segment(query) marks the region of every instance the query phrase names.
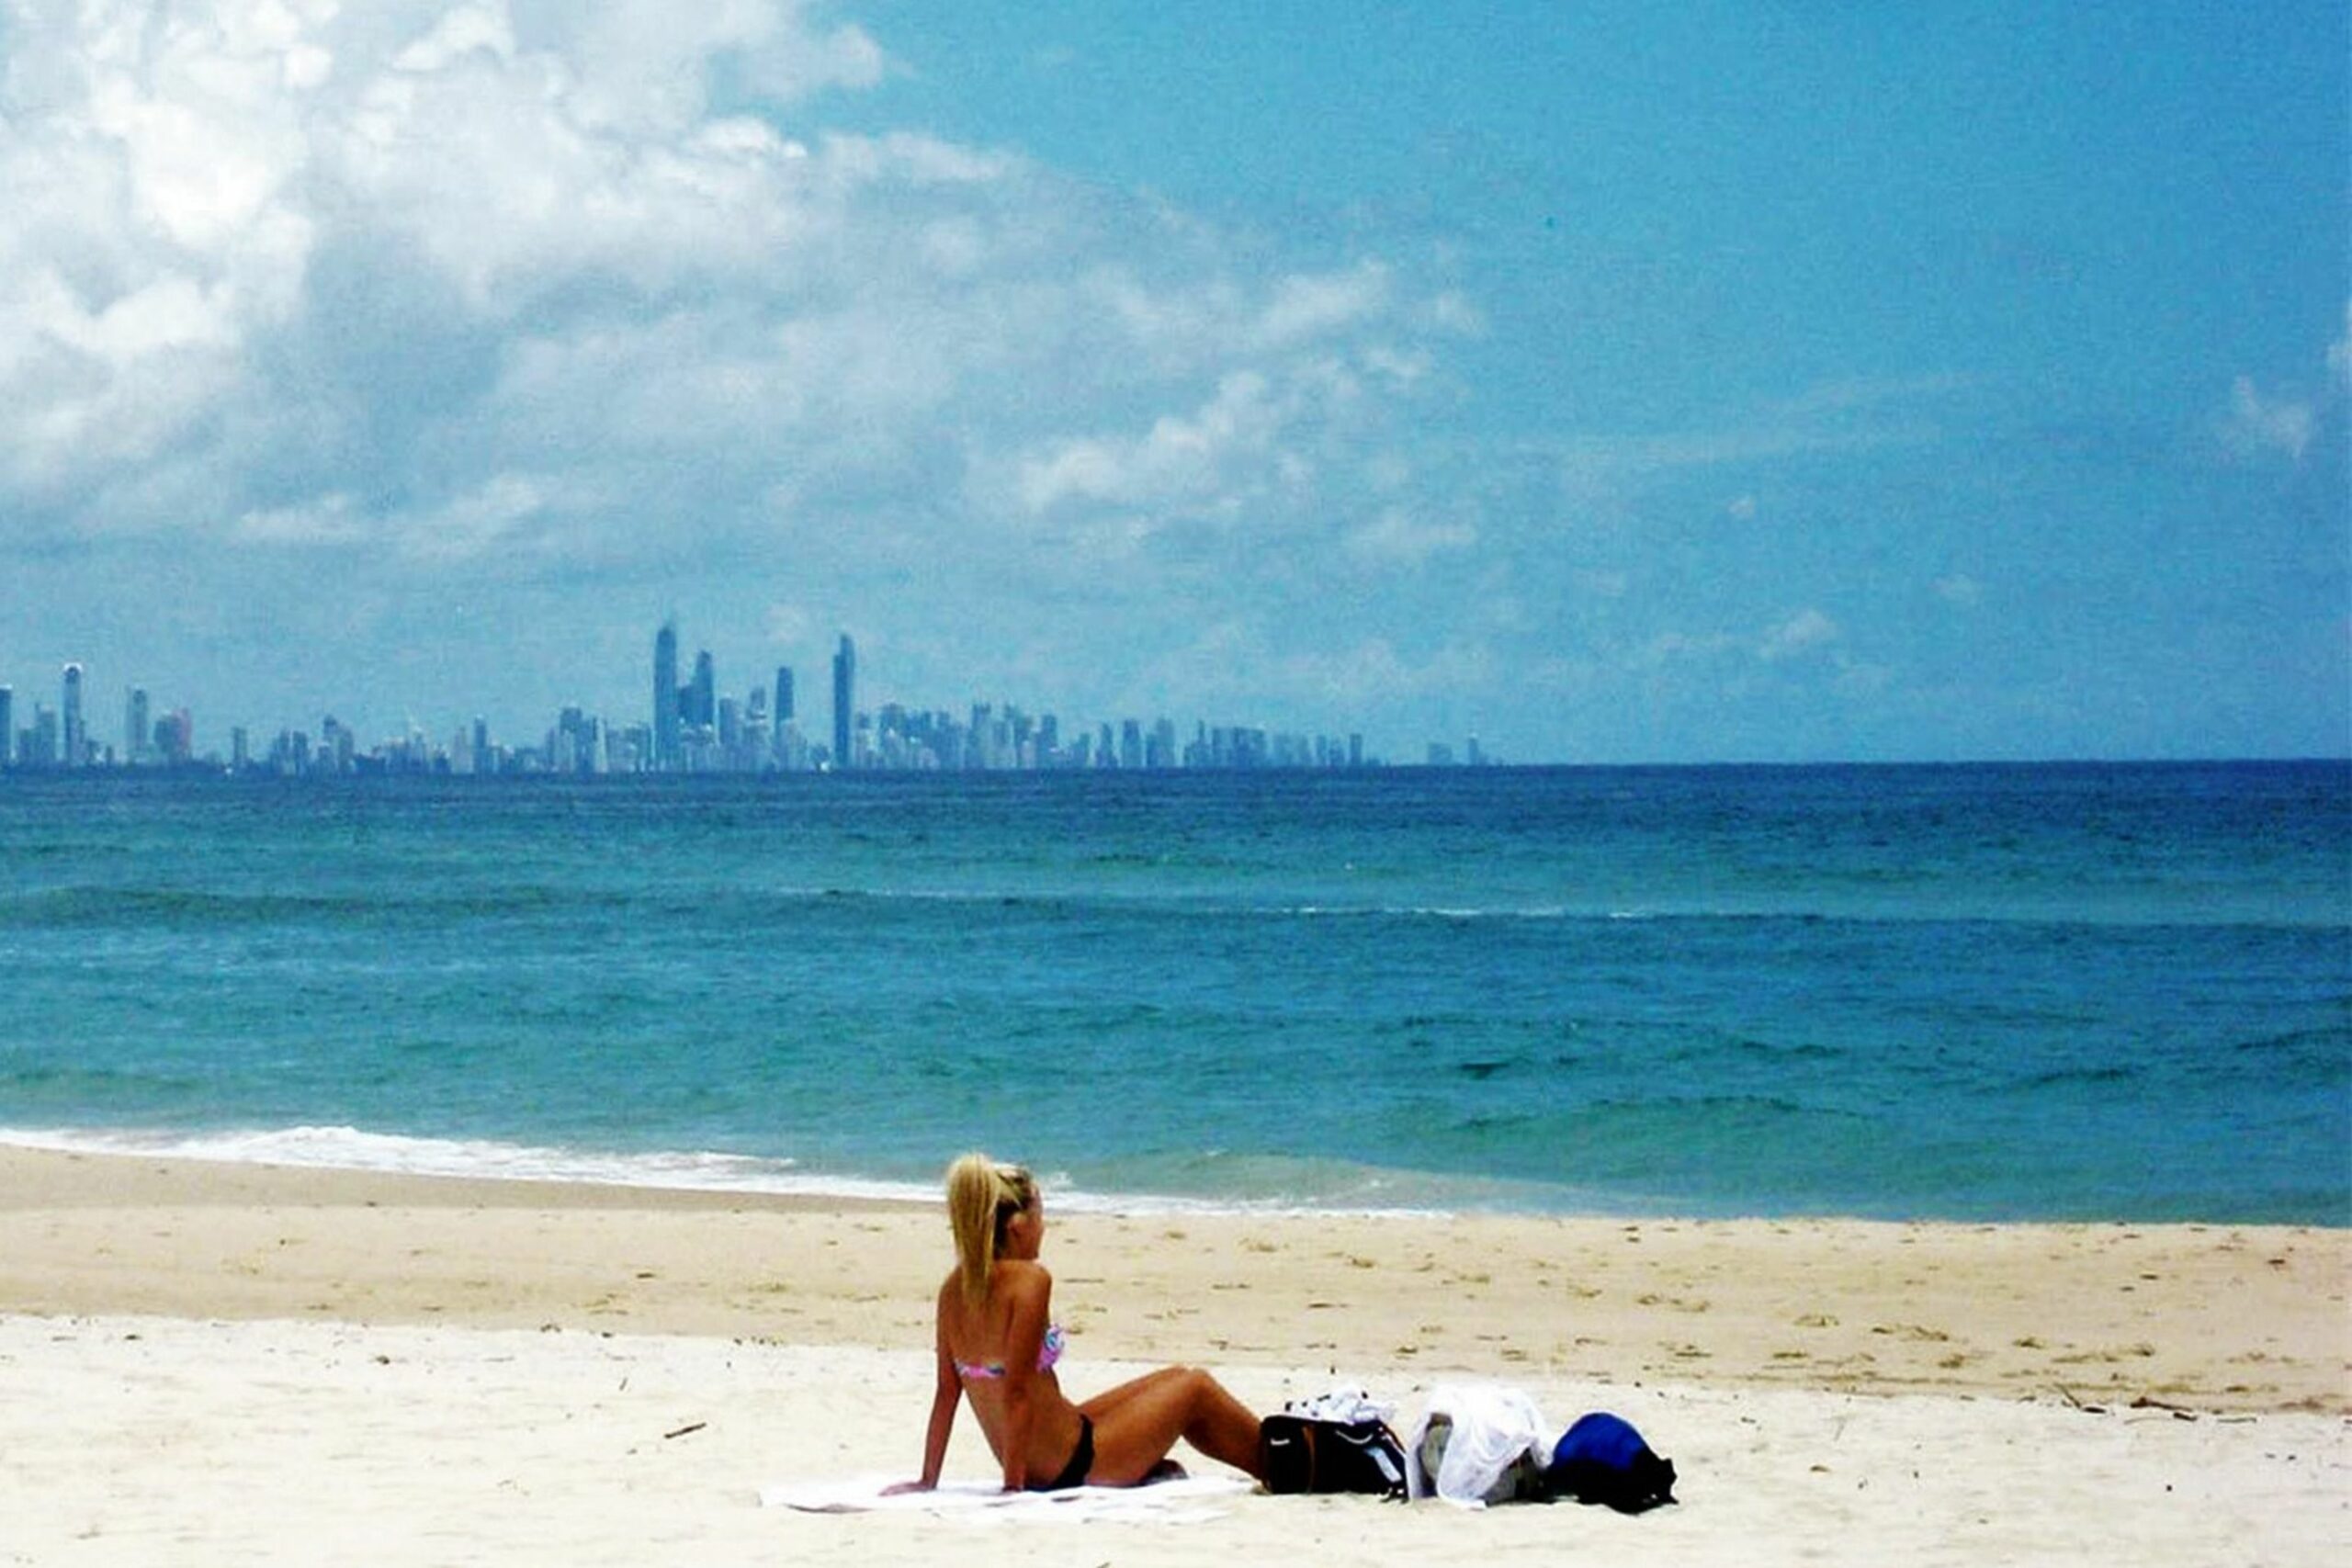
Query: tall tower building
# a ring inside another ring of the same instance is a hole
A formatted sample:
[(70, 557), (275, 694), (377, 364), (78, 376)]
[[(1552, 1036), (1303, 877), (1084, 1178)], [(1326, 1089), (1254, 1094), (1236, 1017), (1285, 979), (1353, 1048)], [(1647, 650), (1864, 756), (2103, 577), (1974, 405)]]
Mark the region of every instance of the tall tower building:
[(124, 758), (129, 762), (137, 763), (147, 760), (153, 732), (149, 717), (149, 697), (144, 688), (133, 687), (128, 694), (126, 705)]
[(707, 728), (716, 725), (715, 666), (712, 657), (706, 649), (697, 653), (684, 716), (687, 723)]
[(0, 769), (10, 765), (14, 761), (13, 688), (6, 685), (0, 685)]
[(837, 651), (832, 661), (833, 729), (834, 767), (845, 770), (854, 765), (854, 756), (853, 750), (855, 667), (855, 652), (852, 638), (844, 632), (840, 637)]
[(80, 663), (67, 663), (62, 671), (62, 698), (63, 764), (71, 769), (83, 766), (86, 746), (83, 702), (84, 670)]
[(672, 771), (678, 766), (680, 747), (679, 691), (677, 666), (677, 638), (674, 622), (665, 621), (655, 639), (653, 668), (653, 770), (659, 772)]
[(779, 666), (776, 671), (773, 716), (778, 735), (796, 717), (794, 674), (790, 666)]

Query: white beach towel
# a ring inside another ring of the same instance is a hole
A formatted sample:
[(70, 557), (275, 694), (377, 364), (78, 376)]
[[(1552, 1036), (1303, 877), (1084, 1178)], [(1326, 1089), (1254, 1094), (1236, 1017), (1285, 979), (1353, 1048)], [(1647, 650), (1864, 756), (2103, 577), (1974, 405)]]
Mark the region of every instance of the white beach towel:
[(868, 1476), (835, 1481), (788, 1483), (763, 1487), (759, 1494), (761, 1506), (817, 1513), (920, 1512), (964, 1517), (977, 1522), (1117, 1520), (1193, 1524), (1223, 1517), (1224, 1508), (1208, 1506), (1250, 1493), (1252, 1483), (1236, 1477), (1189, 1476), (1128, 1488), (1081, 1487), (1055, 1492), (1005, 1493), (996, 1483), (978, 1481), (944, 1481), (935, 1490), (886, 1495), (885, 1489), (904, 1480), (904, 1476)]

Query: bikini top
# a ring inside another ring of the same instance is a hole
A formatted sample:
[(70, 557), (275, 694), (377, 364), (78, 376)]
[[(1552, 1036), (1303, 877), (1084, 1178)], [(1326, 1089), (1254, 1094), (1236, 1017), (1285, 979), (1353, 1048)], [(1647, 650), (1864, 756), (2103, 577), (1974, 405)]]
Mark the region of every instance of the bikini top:
[[(1050, 1371), (1062, 1356), (1066, 1340), (1064, 1329), (1057, 1322), (1048, 1325), (1041, 1342), (1037, 1360), (1037, 1371)], [(1001, 1361), (969, 1362), (957, 1360), (955, 1364), (959, 1376), (967, 1381), (988, 1381), (1004, 1378), (1006, 1370)]]

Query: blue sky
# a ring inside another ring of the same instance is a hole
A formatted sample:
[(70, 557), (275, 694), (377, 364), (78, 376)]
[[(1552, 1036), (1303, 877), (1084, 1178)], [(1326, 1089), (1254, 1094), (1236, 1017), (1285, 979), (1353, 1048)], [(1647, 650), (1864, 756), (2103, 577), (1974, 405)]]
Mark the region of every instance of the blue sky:
[(470, 717), (527, 740), (567, 702), (640, 722), (652, 630), (669, 615), (736, 693), (792, 663), (808, 703), (837, 631), (856, 636), (869, 700), (1360, 732), (1392, 757), (1470, 735), (1510, 760), (1592, 761), (2346, 754), (2352, 747), (2352, 519), (2346, 513), (2352, 40), (2341, 4), (1894, 6), (1804, 0), (1689, 5), (1035, 4), (240, 0), (0, 6), (0, 673), (26, 715), (70, 658), (88, 666), (102, 734), (124, 686), (194, 709), (199, 746), (335, 714), (368, 738)]

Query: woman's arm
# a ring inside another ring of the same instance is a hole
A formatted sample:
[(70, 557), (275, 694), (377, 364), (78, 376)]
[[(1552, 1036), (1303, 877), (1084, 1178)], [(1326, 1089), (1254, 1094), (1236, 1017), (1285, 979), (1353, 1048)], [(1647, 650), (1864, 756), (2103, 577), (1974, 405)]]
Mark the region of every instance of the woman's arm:
[(925, 1491), (937, 1486), (961, 1395), (961, 1383), (943, 1336), (937, 1348), (933, 1398), (926, 1433), (921, 1482)]
[(926, 1431), (922, 1474), (918, 1482), (895, 1485), (886, 1489), (886, 1495), (910, 1491), (929, 1491), (936, 1488), (953, 1428), (954, 1419), (961, 1399), (962, 1386), (946, 1343), (944, 1323), (935, 1331), (935, 1370), (934, 1393)]

